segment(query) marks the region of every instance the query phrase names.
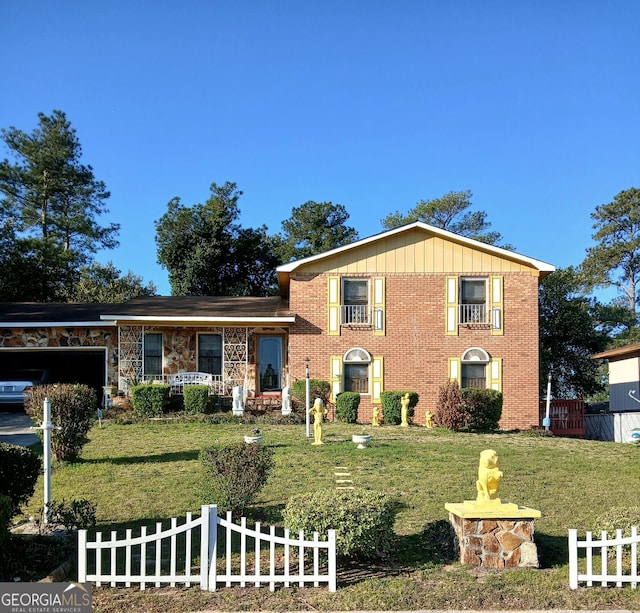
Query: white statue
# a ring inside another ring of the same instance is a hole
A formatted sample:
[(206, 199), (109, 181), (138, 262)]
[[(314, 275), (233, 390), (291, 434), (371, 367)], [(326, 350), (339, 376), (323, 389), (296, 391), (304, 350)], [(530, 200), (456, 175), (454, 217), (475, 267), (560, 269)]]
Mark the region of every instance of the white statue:
[(242, 416), (244, 413), (243, 390), (242, 386), (234, 386), (232, 389), (232, 411), (233, 415), (238, 416)]
[(282, 389), (282, 416), (290, 415), (292, 411), (291, 404), (291, 397), (290, 388), (291, 387), (287, 386)]

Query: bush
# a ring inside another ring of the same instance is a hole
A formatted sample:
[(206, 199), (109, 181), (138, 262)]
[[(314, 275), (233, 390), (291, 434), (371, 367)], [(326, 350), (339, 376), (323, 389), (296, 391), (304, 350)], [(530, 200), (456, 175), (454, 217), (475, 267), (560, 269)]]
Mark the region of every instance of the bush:
[(183, 392), (184, 396), (184, 408), (187, 413), (195, 414), (198, 413), (205, 413), (207, 410), (209, 388), (205, 385), (191, 385), (187, 386), (184, 386)]
[(464, 428), (467, 423), (467, 419), (459, 386), (456, 381), (450, 381), (439, 388), (437, 404), (433, 417), (434, 424), (446, 428), (453, 430), (459, 430)]
[(0, 443), (0, 495), (8, 496), (11, 501), (11, 517), (19, 511), (22, 504), (26, 504), (34, 492), (36, 484), (41, 468), (41, 459), (29, 449), (15, 445)]
[(12, 515), (12, 501), (10, 497), (0, 493), (0, 545), (4, 545), (8, 540), (10, 535), (9, 526)]
[(467, 428), (477, 432), (496, 432), (499, 428), (499, 423), (502, 412), (503, 398), (502, 393), (496, 390), (486, 389), (466, 388), (461, 391), (462, 399), (467, 422)]
[(163, 384), (142, 384), (130, 388), (134, 417), (140, 418), (161, 417), (169, 398), (170, 386)]
[[(329, 382), (323, 380), (311, 379), (309, 381), (310, 393), (310, 404), (313, 405), (314, 399), (317, 398), (321, 398), (326, 407), (329, 401), (331, 390)], [(306, 379), (302, 379), (295, 381), (291, 388), (291, 396), (303, 404), (306, 402)]]
[[(95, 390), (87, 385), (79, 384), (55, 384), (35, 387), (26, 395), (25, 406), (27, 412), (35, 423), (41, 424), (43, 419), (43, 404), (45, 397), (51, 401), (51, 421), (53, 425), (62, 428), (51, 432), (51, 448), (54, 459), (58, 461), (71, 461), (77, 459), (86, 441), (86, 436), (97, 416), (98, 403)], [(38, 429), (38, 435), (43, 439), (43, 431)]]
[[(384, 424), (396, 425), (400, 424), (402, 420), (402, 407), (401, 402), (402, 398), (406, 392), (394, 391), (381, 392), (381, 401), (383, 418)], [(414, 408), (417, 404), (419, 400), (419, 395), (415, 392), (409, 392), (409, 403), (408, 418), (410, 422), (414, 415)]]
[[(635, 506), (631, 507), (613, 507), (597, 517), (594, 532), (594, 537), (599, 540), (601, 531), (606, 531), (608, 539), (616, 538), (616, 529), (622, 529), (622, 537), (631, 537), (631, 527), (636, 526), (640, 535), (640, 506)], [(631, 545), (623, 545), (623, 564), (628, 565), (631, 560)], [(609, 555), (615, 556), (615, 550), (609, 550)]]
[[(48, 519), (50, 523), (64, 525), (69, 534), (74, 528), (81, 529), (87, 529), (96, 526), (96, 505), (85, 499), (73, 500), (68, 504), (63, 498), (62, 502), (52, 500), (49, 505)], [(45, 509), (41, 509), (42, 514)]]
[(393, 529), (397, 507), (384, 493), (364, 490), (339, 490), (331, 489), (296, 495), (289, 500), (283, 512), (284, 525), (295, 535), (304, 530), (305, 538), (312, 538), (312, 534), (315, 530), (322, 536), (326, 535), (328, 529), (336, 529), (336, 547), (338, 556), (353, 559), (370, 559), (382, 554), (387, 554), (392, 550), (394, 533)]
[(256, 496), (266, 483), (274, 465), (273, 450), (265, 445), (239, 443), (230, 445), (209, 447), (200, 453), (200, 459), (205, 471), (205, 479), (202, 486), (203, 503), (208, 504), (216, 504), (221, 511), (231, 510), (234, 514), (239, 515), (252, 503)]
[(340, 421), (348, 423), (357, 423), (358, 409), (361, 397), (359, 393), (353, 392), (341, 392), (336, 399), (336, 418)]

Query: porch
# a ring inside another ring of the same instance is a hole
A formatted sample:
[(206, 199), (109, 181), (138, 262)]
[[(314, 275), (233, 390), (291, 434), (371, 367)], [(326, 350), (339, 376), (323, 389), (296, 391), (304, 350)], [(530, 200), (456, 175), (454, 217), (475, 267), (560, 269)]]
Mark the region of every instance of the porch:
[[(584, 399), (578, 399), (569, 400), (559, 399), (555, 399), (550, 401), (549, 415), (551, 423), (550, 430), (555, 436), (578, 437), (584, 437), (585, 431), (584, 406)], [(546, 400), (541, 400), (539, 404), (539, 417), (541, 425), (546, 415)]]

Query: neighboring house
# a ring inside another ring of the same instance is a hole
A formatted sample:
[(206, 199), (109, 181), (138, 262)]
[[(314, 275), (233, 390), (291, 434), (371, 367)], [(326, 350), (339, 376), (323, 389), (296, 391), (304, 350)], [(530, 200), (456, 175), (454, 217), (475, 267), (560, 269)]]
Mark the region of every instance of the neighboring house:
[[(39, 359), (49, 351), (66, 352), (70, 359), (85, 351), (85, 366), (96, 353), (102, 361), (89, 369), (125, 391), (133, 380), (147, 377), (165, 380), (176, 372), (197, 371), (212, 373), (219, 392), (230, 396), (232, 386), (242, 385), (246, 397), (278, 398), (283, 388), (304, 377), (308, 363), (310, 378), (330, 381), (333, 400), (339, 391), (360, 391), (359, 421), (370, 422), (373, 405), (380, 402), (382, 391), (416, 391), (420, 396), (413, 421), (423, 425), (426, 411), (434, 411), (439, 388), (449, 380), (457, 380), (462, 386), (485, 387), (503, 391), (503, 429), (528, 428), (538, 425), (538, 285), (541, 278), (555, 269), (549, 264), (417, 222), (330, 251), (281, 266), (277, 269), (281, 298), (175, 297), (143, 297), (118, 305), (48, 305), (0, 304), (0, 366), (6, 365), (6, 358)], [(69, 364), (81, 370), (77, 359)]]
[(609, 405), (609, 412), (604, 414), (587, 415), (588, 437), (600, 440), (609, 440), (619, 442), (638, 442), (638, 436), (640, 432), (640, 343), (635, 343), (616, 348), (593, 355), (592, 359), (599, 359), (608, 361)]

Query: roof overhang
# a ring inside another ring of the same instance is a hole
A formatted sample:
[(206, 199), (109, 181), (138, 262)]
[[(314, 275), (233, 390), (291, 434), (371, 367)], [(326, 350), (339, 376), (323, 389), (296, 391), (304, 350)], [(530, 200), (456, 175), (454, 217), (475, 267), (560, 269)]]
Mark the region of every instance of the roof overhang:
[(0, 328), (81, 328), (112, 327), (118, 324), (114, 322), (96, 321), (33, 321), (23, 322), (18, 321), (14, 322), (0, 322)]
[(615, 361), (623, 359), (627, 359), (636, 357), (640, 357), (640, 343), (635, 343), (611, 349), (591, 356), (592, 359), (606, 359), (610, 361)]
[(295, 323), (295, 316), (271, 317), (244, 317), (222, 316), (210, 317), (192, 316), (138, 316), (116, 315), (102, 315), (101, 318), (112, 325), (119, 325), (149, 323), (155, 325), (205, 325), (209, 326), (216, 325), (261, 325), (265, 326), (286, 325)]

